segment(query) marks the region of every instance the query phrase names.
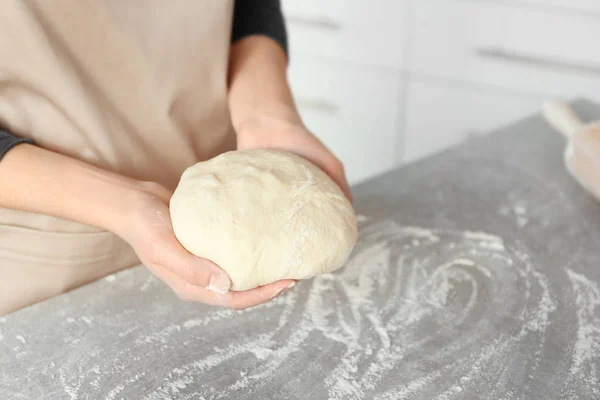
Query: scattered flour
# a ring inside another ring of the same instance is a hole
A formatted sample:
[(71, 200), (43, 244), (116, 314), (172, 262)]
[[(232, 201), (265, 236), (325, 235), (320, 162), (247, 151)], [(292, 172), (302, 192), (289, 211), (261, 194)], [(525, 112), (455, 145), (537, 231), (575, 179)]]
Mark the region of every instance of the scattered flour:
[(134, 376), (125, 380), (124, 383), (117, 386), (111, 390), (105, 398), (105, 400), (115, 400), (120, 393), (129, 385), (133, 384), (137, 382), (146, 375), (145, 371), (140, 373)]
[(575, 300), (577, 307), (577, 320), (578, 324), (577, 333), (577, 339), (574, 347), (573, 354), (570, 379), (580, 385), (584, 384), (594, 389), (588, 395), (600, 395), (600, 289), (597, 283), (594, 282), (583, 275), (567, 269), (567, 274), (572, 285), (575, 296)]
[[(361, 240), (345, 268), (334, 274), (326, 274), (302, 285), (308, 292), (299, 304), (299, 291), (293, 291), (267, 305), (281, 314), (276, 328), (211, 351), (211, 355), (173, 369), (164, 383), (145, 398), (151, 400), (175, 395), (193, 383), (197, 388), (199, 376), (245, 354), (252, 354), (260, 364), (237, 374), (227, 387), (212, 388), (209, 383), (201, 383), (202, 393), (209, 398), (233, 398), (277, 375), (290, 355), (311, 344), (311, 336), (320, 335), (344, 348), (341, 354), (335, 356), (333, 364), (324, 363), (323, 378), (330, 400), (373, 398), (373, 392), (382, 393), (377, 399), (409, 399), (434, 387), (442, 388), (434, 398), (442, 400), (456, 398), (521, 355), (517, 350), (524, 343), (534, 340), (543, 346), (550, 316), (556, 306), (546, 278), (534, 269), (526, 255), (512, 249), (500, 238), (486, 233), (400, 226), (392, 222), (370, 224), (367, 218), (359, 218), (361, 225)], [(215, 321), (234, 318), (235, 313), (221, 310), (199, 318), (186, 321), (177, 328), (171, 327), (143, 341), (153, 343), (160, 338), (168, 339), (171, 331), (200, 329)], [(419, 355), (425, 349), (447, 355), (437, 371), (407, 381), (407, 376), (424, 369), (418, 365)], [(515, 334), (507, 334), (497, 330), (504, 313), (514, 308), (520, 309), (522, 328)], [(381, 391), (383, 382), (395, 382), (393, 376), (403, 376), (404, 385)], [(288, 333), (283, 339), (277, 335), (284, 327)], [(482, 335), (489, 335), (490, 339), (482, 340)]]
[(272, 349), (265, 347), (256, 347), (250, 350), (250, 351), (255, 355), (258, 360), (264, 360), (271, 356), (274, 352)]
[[(145, 387), (142, 398), (149, 400), (172, 398), (213, 400), (245, 397), (285, 378), (284, 384), (300, 378), (307, 371), (318, 371), (320, 379), (315, 386), (305, 388), (314, 398), (370, 400), (426, 398), (445, 400), (476, 397), (505, 399), (528, 398), (520, 388), (535, 387), (543, 368), (548, 332), (553, 323), (560, 324), (554, 316), (562, 297), (572, 298), (572, 304), (562, 302), (560, 307), (573, 307), (574, 333), (571, 361), (562, 374), (565, 398), (577, 398), (572, 393), (588, 395), (581, 398), (598, 398), (600, 354), (600, 289), (598, 283), (573, 270), (566, 270), (564, 293), (559, 296), (543, 268), (538, 268), (517, 242), (482, 232), (402, 226), (390, 221), (377, 222), (359, 215), (361, 238), (347, 265), (336, 273), (324, 275), (303, 283), (279, 298), (262, 306), (263, 314), (254, 314), (254, 309), (239, 311), (215, 309), (168, 323), (158, 320), (149, 321), (149, 329), (124, 329), (118, 336), (126, 336), (132, 346), (111, 358), (112, 370), (107, 373), (99, 366), (83, 371), (85, 357), (95, 357), (103, 366), (102, 355), (84, 354), (61, 367), (58, 377), (67, 396), (72, 399), (86, 398), (89, 391), (105, 394), (95, 397), (110, 400), (125, 398), (134, 388)], [(227, 326), (254, 315), (265, 316), (264, 324), (251, 334), (228, 332), (227, 340), (216, 346), (203, 341), (207, 332), (214, 334), (214, 327)], [(165, 354), (158, 381), (155, 374), (127, 376), (130, 366), (144, 364), (146, 353)], [(517, 204), (507, 212), (525, 217), (528, 207)], [(0, 340), (13, 340), (13, 346), (26, 344), (26, 338), (3, 337), (0, 330)], [(80, 316), (80, 321), (100, 327), (99, 321)], [(519, 382), (518, 388), (507, 392), (507, 382)], [(101, 379), (106, 375), (112, 377), (109, 385)], [(154, 284), (152, 279), (141, 287)], [(70, 324), (78, 320), (65, 318)]]
[(512, 217), (519, 227), (525, 227), (529, 222), (527, 215), (528, 212), (527, 207), (527, 203), (523, 200), (514, 201), (514, 197), (510, 206), (505, 205), (499, 208), (498, 213), (501, 215), (508, 217)]

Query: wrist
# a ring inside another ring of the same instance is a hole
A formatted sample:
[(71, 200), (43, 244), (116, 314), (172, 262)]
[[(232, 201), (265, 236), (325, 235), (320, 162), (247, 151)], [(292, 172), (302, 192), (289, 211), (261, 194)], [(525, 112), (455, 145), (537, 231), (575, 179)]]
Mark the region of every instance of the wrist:
[(143, 185), (136, 180), (101, 169), (72, 158), (30, 145), (19, 145), (7, 154), (0, 165), (0, 207), (9, 208), (63, 218), (89, 225), (118, 234), (122, 232), (130, 214), (136, 203), (142, 197)]
[(107, 186), (103, 195), (96, 198), (96, 204), (98, 211), (87, 223), (113, 233), (125, 240), (128, 241), (129, 237), (129, 233), (135, 224), (134, 218), (136, 210), (139, 206), (149, 195), (137, 188), (135, 183), (132, 182), (126, 185)]
[(60, 216), (96, 227), (114, 233), (122, 238), (137, 204), (146, 195), (141, 188), (141, 182), (131, 178), (91, 166), (75, 160), (65, 167), (63, 175), (70, 184), (63, 186), (63, 194), (55, 212)]
[[(149, 209), (156, 210), (158, 204), (168, 207), (172, 193), (160, 184), (154, 182), (144, 181), (131, 181), (126, 186), (121, 186), (115, 194), (121, 197), (116, 197), (116, 202), (112, 203), (112, 207), (107, 208), (107, 226), (105, 229), (114, 233), (132, 245), (139, 234), (140, 226), (144, 223)], [(164, 220), (165, 216), (157, 215), (152, 216)]]

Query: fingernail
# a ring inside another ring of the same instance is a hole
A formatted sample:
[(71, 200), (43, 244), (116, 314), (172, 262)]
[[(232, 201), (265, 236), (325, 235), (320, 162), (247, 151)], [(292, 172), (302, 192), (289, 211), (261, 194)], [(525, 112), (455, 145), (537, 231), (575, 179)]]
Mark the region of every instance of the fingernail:
[(274, 292), (273, 293), (270, 298), (272, 299), (280, 295), (286, 288), (281, 288), (279, 289)]
[(231, 286), (231, 281), (226, 276), (219, 274), (215, 274), (211, 276), (207, 289), (220, 294), (224, 294), (228, 292)]
[(296, 281), (292, 281), (289, 285), (283, 288), (281, 288), (274, 292), (271, 296), (271, 298), (274, 298), (278, 296), (285, 290), (286, 290), (290, 289), (296, 285)]

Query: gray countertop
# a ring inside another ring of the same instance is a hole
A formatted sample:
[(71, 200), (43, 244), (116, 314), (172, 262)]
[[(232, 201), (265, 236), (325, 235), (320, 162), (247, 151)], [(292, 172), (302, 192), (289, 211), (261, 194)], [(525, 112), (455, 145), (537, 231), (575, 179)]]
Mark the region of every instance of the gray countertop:
[[(356, 209), (360, 216), (360, 241), (345, 269), (302, 283), (277, 300), (252, 310), (234, 311), (180, 302), (167, 288), (140, 266), (0, 319), (0, 399), (485, 399), (509, 399), (600, 398), (600, 204), (585, 193), (566, 173), (562, 163), (563, 139), (536, 116), (466, 143), (454, 149), (384, 175), (355, 187)], [(600, 117), (599, 107), (581, 100), (575, 107), (587, 120)]]

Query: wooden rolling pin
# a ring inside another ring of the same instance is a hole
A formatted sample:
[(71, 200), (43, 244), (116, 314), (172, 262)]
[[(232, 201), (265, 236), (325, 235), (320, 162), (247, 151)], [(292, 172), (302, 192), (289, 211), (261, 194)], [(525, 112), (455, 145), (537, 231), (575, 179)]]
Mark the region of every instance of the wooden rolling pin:
[(600, 120), (593, 123), (584, 124), (577, 114), (567, 103), (556, 101), (549, 101), (544, 103), (542, 108), (544, 116), (550, 124), (567, 138), (568, 142), (564, 155), (564, 162), (569, 172), (587, 191), (600, 200)]

